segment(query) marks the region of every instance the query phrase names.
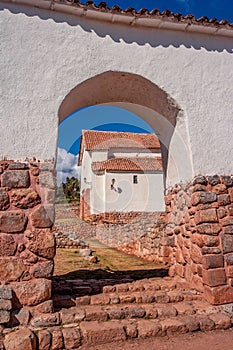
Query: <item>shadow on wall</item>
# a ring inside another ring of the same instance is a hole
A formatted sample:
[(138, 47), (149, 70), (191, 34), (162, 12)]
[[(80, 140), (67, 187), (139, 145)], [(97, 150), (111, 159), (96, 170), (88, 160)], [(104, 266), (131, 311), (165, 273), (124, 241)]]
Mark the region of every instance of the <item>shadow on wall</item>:
[[(114, 42), (121, 43), (122, 41), (128, 44), (135, 43), (139, 45), (144, 45), (148, 44), (152, 47), (156, 47), (160, 46), (168, 48), (171, 46), (177, 48), (183, 46), (187, 48), (193, 48), (197, 50), (204, 49), (208, 51), (217, 51), (219, 52), (226, 51), (233, 54), (232, 38), (221, 37), (221, 40), (216, 41), (216, 37), (211, 35), (206, 35), (198, 33), (187, 33), (179, 31), (162, 30), (163, 34), (161, 37), (161, 30), (154, 28), (132, 27), (128, 25), (120, 25), (109, 22), (95, 21), (82, 17), (46, 10), (23, 6), (24, 8), (24, 14), (30, 17), (36, 16), (43, 20), (47, 20), (51, 19), (58, 23), (66, 23), (71, 26), (80, 26), (85, 32), (93, 32), (101, 38), (110, 37)], [(0, 11), (6, 9), (15, 14), (19, 14), (23, 12), (19, 6), (6, 3), (0, 5)]]

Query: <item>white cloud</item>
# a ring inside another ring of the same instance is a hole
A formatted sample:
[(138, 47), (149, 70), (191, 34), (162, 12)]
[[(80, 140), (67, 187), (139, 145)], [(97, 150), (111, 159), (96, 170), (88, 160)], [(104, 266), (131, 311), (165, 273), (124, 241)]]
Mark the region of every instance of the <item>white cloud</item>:
[(57, 157), (57, 163), (56, 167), (57, 173), (57, 184), (59, 185), (66, 180), (66, 177), (71, 177), (73, 176), (79, 179), (80, 179), (81, 173), (81, 167), (77, 165), (78, 161), (78, 155), (76, 156), (68, 152), (64, 149), (62, 148), (58, 148)]

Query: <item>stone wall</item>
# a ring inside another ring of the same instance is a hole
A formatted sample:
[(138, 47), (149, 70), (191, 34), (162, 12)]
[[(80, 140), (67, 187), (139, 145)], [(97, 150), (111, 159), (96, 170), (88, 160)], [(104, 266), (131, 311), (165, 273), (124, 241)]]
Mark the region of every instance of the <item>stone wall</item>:
[(207, 300), (214, 304), (233, 302), (233, 185), (232, 176), (215, 176), (206, 177), (202, 176), (195, 177), (192, 183), (176, 186), (172, 189), (168, 191), (166, 198), (166, 212), (152, 229), (139, 240), (121, 248), (125, 251), (153, 261), (167, 263), (170, 267), (170, 276), (178, 275), (186, 279), (192, 287), (204, 292), (204, 295)]
[(117, 248), (123, 245), (131, 244), (129, 243), (140, 240), (142, 236), (152, 228), (160, 215), (160, 213), (152, 213), (132, 212), (127, 213), (105, 213), (105, 215), (96, 215), (93, 221), (95, 223), (97, 223), (96, 228), (96, 237), (98, 240), (111, 247)]
[[(55, 243), (53, 233), (50, 231), (54, 221), (54, 207), (53, 203), (55, 194), (54, 165), (52, 162), (41, 163), (38, 161), (26, 161), (22, 163), (10, 161), (0, 161), (0, 284), (8, 284), (13, 296), (12, 303), (12, 309), (19, 308), (25, 305), (36, 305), (50, 299), (51, 293), (51, 281), (48, 279), (52, 276), (54, 265), (53, 260), (55, 253)], [(4, 316), (0, 323), (5, 321)]]

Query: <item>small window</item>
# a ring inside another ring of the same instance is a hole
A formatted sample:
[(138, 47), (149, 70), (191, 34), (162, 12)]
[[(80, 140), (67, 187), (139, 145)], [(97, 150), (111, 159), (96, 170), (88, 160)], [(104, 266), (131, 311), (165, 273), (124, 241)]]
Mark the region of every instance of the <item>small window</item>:
[(135, 175), (133, 177), (133, 183), (136, 184), (138, 183), (138, 177), (139, 176)]

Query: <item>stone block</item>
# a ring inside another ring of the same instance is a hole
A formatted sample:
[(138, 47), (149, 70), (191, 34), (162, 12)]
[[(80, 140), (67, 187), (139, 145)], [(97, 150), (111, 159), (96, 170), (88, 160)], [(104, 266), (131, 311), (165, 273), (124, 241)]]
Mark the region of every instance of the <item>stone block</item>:
[(33, 306), (33, 311), (37, 312), (38, 313), (50, 313), (54, 312), (53, 305), (53, 300), (47, 300), (35, 306)]
[(19, 280), (20, 278), (23, 274), (26, 269), (21, 259), (14, 257), (0, 257), (0, 281), (10, 282)]
[(215, 208), (209, 208), (211, 209), (200, 210), (197, 212), (196, 213), (194, 217), (196, 224), (203, 223), (207, 223), (218, 222), (217, 213)]
[(14, 316), (18, 321), (21, 326), (25, 326), (25, 327), (29, 324), (30, 316), (31, 316), (29, 310), (22, 308), (19, 312), (14, 314)]
[(231, 176), (222, 176), (221, 179), (223, 183), (227, 186), (232, 186), (232, 180)]
[(224, 267), (224, 260), (223, 255), (204, 255), (202, 259), (202, 265), (204, 269), (209, 270), (207, 269), (219, 268)]
[(26, 209), (31, 208), (39, 204), (41, 200), (37, 192), (34, 190), (30, 188), (26, 189), (21, 189), (15, 190), (11, 192), (11, 201), (14, 206), (22, 209)]
[(230, 254), (225, 255), (225, 258), (227, 265), (233, 265), (233, 254), (232, 253)]
[(12, 308), (12, 304), (11, 300), (1, 299), (0, 300), (0, 310), (10, 311)]
[(24, 163), (10, 163), (8, 169), (11, 170), (24, 170), (28, 169), (28, 164)]
[(160, 336), (162, 333), (162, 327), (160, 323), (156, 320), (139, 320), (138, 323), (138, 337), (141, 338), (145, 338), (149, 337)]
[(232, 235), (228, 235), (224, 234), (221, 236), (222, 246), (222, 250), (224, 254), (233, 252), (233, 237)]
[(160, 322), (162, 327), (162, 332), (165, 336), (166, 333), (168, 335), (179, 334), (177, 333), (182, 334), (187, 333), (187, 328), (182, 318), (180, 318), (176, 317), (178, 318), (165, 319)]
[(164, 306), (160, 305), (156, 306), (158, 314), (158, 317), (164, 318), (169, 317), (173, 317), (177, 316), (177, 311), (175, 307), (168, 304), (169, 305), (162, 305)]
[(86, 315), (85, 310), (83, 309), (77, 308), (73, 307), (75, 308), (66, 309), (62, 309), (61, 312), (61, 318), (62, 324), (70, 324), (79, 322), (84, 320)]
[(74, 328), (64, 328), (62, 331), (63, 336), (64, 340), (64, 345), (66, 350), (76, 349), (80, 347), (82, 340), (82, 338), (80, 330), (77, 326), (76, 328), (72, 327)]
[[(124, 330), (123, 324), (121, 321), (111, 320), (105, 323), (99, 323), (95, 321), (89, 322), (82, 322), (80, 323), (80, 327), (83, 337), (83, 344), (88, 345), (94, 345), (105, 344), (111, 342), (122, 341), (126, 340), (126, 334)], [(65, 336), (63, 332), (64, 338), (65, 340)]]
[(37, 305), (51, 298), (51, 281), (46, 279), (38, 279), (34, 280), (16, 283), (12, 284), (12, 288), (15, 293), (15, 294), (21, 305), (26, 306), (32, 306)]
[(36, 278), (48, 278), (52, 276), (54, 268), (54, 264), (53, 260), (46, 260), (48, 261), (39, 262), (32, 266), (29, 271), (30, 271), (31, 275), (35, 277)]
[(125, 317), (125, 313), (123, 309), (119, 307), (113, 306), (114, 307), (110, 307), (105, 310), (109, 313), (108, 314), (109, 319), (124, 319)]
[(207, 286), (213, 287), (223, 285), (227, 284), (226, 283), (226, 276), (225, 269), (223, 268), (217, 268), (215, 269), (211, 269), (207, 270), (203, 269), (203, 280), (204, 284), (209, 285)]
[(0, 215), (0, 232), (13, 233), (20, 232), (24, 231), (25, 228), (27, 223), (27, 218), (25, 215), (25, 214), (18, 210), (16, 210), (14, 211), (1, 212)]
[(1, 182), (2, 186), (2, 187), (15, 188), (24, 188), (29, 187), (30, 183), (30, 179), (29, 172), (28, 170), (16, 170), (14, 171), (7, 171), (3, 173)]
[(185, 301), (181, 303), (175, 303), (174, 306), (178, 313), (178, 315), (191, 315), (195, 314), (195, 309), (191, 302), (185, 302)]
[(205, 315), (198, 315), (197, 318), (198, 323), (199, 321), (200, 326), (200, 330), (205, 331), (210, 331), (214, 329), (215, 328), (215, 324), (213, 320), (209, 317)]
[(31, 221), (33, 226), (37, 228), (48, 228), (52, 226), (54, 222), (55, 218), (54, 206), (52, 205), (45, 205), (43, 206), (41, 205), (34, 210), (31, 215)]
[(7, 192), (1, 189), (0, 190), (0, 210), (5, 210), (9, 208), (10, 204), (9, 200), (9, 196)]
[(61, 330), (60, 329), (56, 329), (52, 331), (52, 339), (51, 350), (59, 350), (64, 348), (63, 343), (63, 335)]
[(220, 219), (224, 218), (227, 214), (226, 210), (224, 210), (226, 209), (222, 207), (218, 209), (217, 210), (218, 218)]
[(196, 176), (193, 181), (193, 185), (199, 184), (203, 185), (207, 185), (207, 180), (205, 176), (199, 175), (200, 176)]
[(0, 324), (8, 323), (10, 320), (10, 312), (6, 310), (0, 310)]
[(209, 302), (212, 304), (216, 305), (228, 303), (232, 303), (233, 301), (233, 287), (226, 285), (222, 286), (214, 287), (205, 286), (204, 289), (204, 298)]
[(233, 205), (229, 205), (227, 208), (228, 212), (230, 216), (233, 216)]
[(11, 300), (12, 298), (12, 290), (9, 286), (5, 285), (0, 285), (0, 299), (4, 299)]
[(207, 177), (208, 183), (212, 186), (216, 186), (214, 185), (220, 184), (220, 177), (218, 175), (212, 175), (214, 176), (209, 176)]
[(27, 328), (22, 328), (18, 330), (17, 330), (6, 335), (4, 341), (4, 345), (6, 350), (36, 350), (36, 338), (33, 332)]
[(218, 201), (219, 205), (226, 205), (231, 203), (230, 198), (231, 197), (227, 194), (220, 194), (222, 195), (218, 195)]
[(231, 326), (231, 321), (230, 317), (224, 314), (220, 313), (216, 314), (213, 314), (209, 315), (209, 317), (215, 324), (215, 329), (229, 329)]
[(190, 316), (184, 316), (180, 317), (180, 318), (184, 324), (185, 324), (188, 331), (188, 332), (192, 332), (197, 331), (200, 329), (200, 324), (194, 317)]
[(52, 172), (40, 172), (39, 177), (39, 183), (41, 187), (46, 187), (51, 189), (55, 189), (56, 185), (56, 183), (55, 178)]
[(43, 314), (39, 315), (33, 317), (30, 323), (33, 328), (48, 327), (50, 327), (60, 325), (61, 321), (60, 319), (60, 315), (57, 311), (56, 313)]
[(221, 226), (218, 224), (209, 224), (205, 223), (203, 224), (197, 225), (197, 232), (201, 234), (212, 235), (217, 235), (221, 230)]
[(224, 226), (233, 226), (233, 217), (227, 217), (223, 219), (222, 224)]
[(105, 305), (110, 303), (110, 297), (106, 295), (102, 294), (96, 295), (91, 296), (91, 302), (89, 302), (93, 305)]
[(132, 322), (133, 323), (126, 323), (124, 326), (124, 327), (126, 334), (127, 338), (136, 338), (138, 335), (137, 326), (136, 324)]
[(196, 192), (192, 194), (191, 199), (191, 204), (195, 206), (199, 204), (202, 204), (211, 203), (217, 200), (217, 196), (216, 193), (212, 192)]
[(39, 349), (42, 350), (50, 350), (51, 337), (51, 333), (49, 331), (45, 330), (41, 330), (40, 332), (39, 330), (37, 337), (38, 335), (38, 341)]
[(226, 226), (228, 227), (224, 227), (223, 232), (224, 230), (224, 234), (229, 234), (233, 235), (233, 226)]
[(26, 231), (25, 234), (27, 238), (27, 241), (26, 245), (28, 249), (29, 250), (33, 253), (37, 255), (41, 256), (45, 258), (52, 259), (55, 255), (55, 249), (56, 249), (55, 245), (55, 241), (53, 233), (48, 229), (43, 230), (41, 229), (42, 230)]
[(136, 306), (130, 306), (123, 309), (126, 319), (127, 318), (143, 318), (146, 314), (146, 313), (145, 309), (139, 306), (138, 307)]
[(198, 264), (201, 263), (202, 259), (202, 252), (200, 248), (197, 245), (193, 244), (192, 243), (190, 250), (190, 256), (193, 262), (198, 263)]
[(86, 308), (86, 316), (85, 320), (88, 321), (101, 321), (99, 322), (107, 321), (108, 319), (108, 313), (107, 311), (102, 309), (101, 306), (88, 306), (90, 307)]
[(205, 235), (201, 235), (202, 239), (202, 242), (204, 246), (211, 247), (215, 247), (219, 246), (220, 242), (220, 240), (218, 236)]
[(219, 254), (221, 253), (221, 249), (217, 247), (209, 247), (203, 246), (202, 249), (202, 253), (203, 255), (210, 254)]
[(13, 236), (10, 234), (0, 233), (0, 256), (13, 256), (15, 253), (17, 246), (17, 245), (14, 240)]

